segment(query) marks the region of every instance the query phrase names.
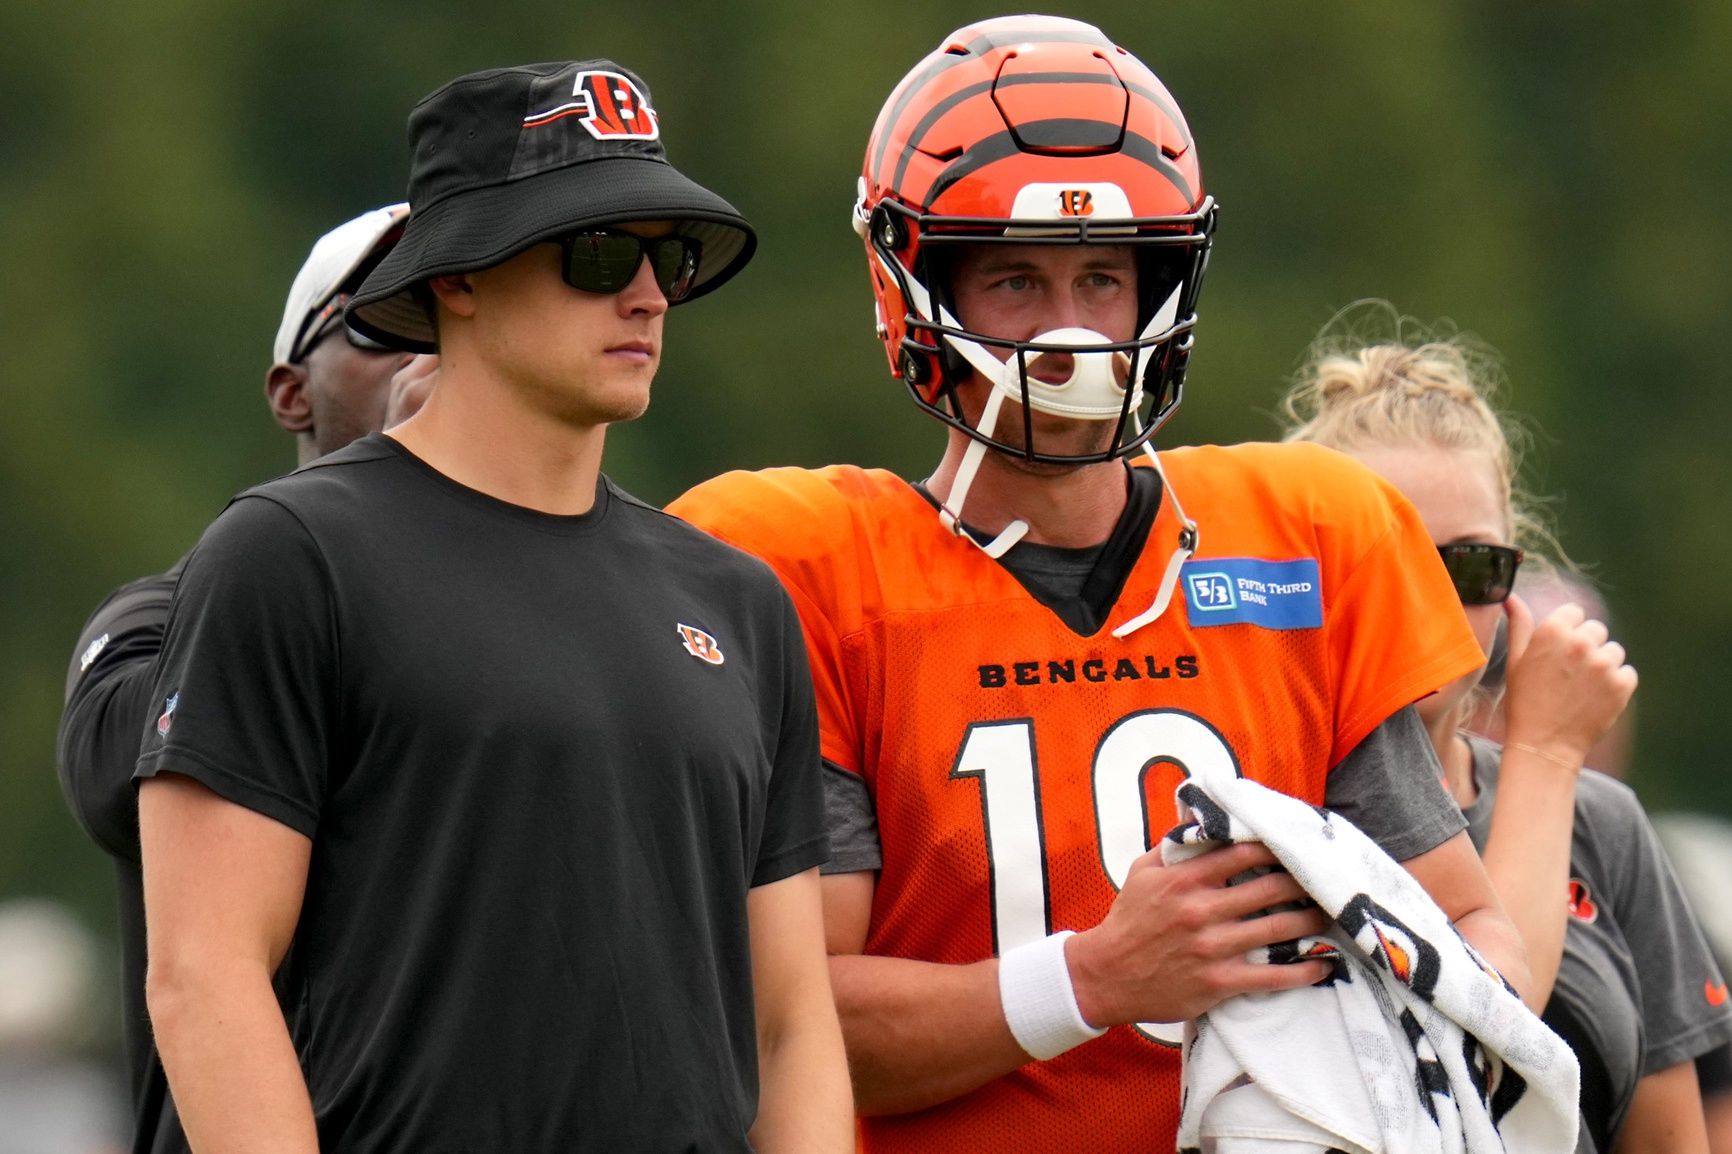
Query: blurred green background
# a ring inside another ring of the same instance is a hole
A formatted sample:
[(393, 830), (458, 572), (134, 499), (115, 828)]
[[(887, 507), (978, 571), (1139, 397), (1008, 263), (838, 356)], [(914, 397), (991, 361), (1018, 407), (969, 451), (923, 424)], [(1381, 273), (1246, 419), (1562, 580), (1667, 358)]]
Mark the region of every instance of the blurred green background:
[[(761, 228), (760, 257), (732, 289), (676, 313), (650, 416), (610, 435), (609, 473), (656, 503), (727, 467), (855, 461), (922, 476), (943, 438), (890, 378), (872, 332), (862, 252), (846, 221), (861, 151), (880, 103), (898, 78), (953, 27), (1000, 10), (980, 3), (475, 4), (449, 1), (296, 6), (274, 0), (172, 0), (104, 5), (14, 0), (0, 10), (0, 506), (6, 546), (0, 570), (0, 893), (58, 896), (111, 934), (111, 874), (68, 816), (53, 774), (53, 738), (69, 651), (88, 610), (115, 584), (168, 567), (235, 490), (293, 466), (292, 443), (269, 420), (260, 389), (288, 283), (316, 236), (362, 209), (403, 196), (406, 113), (419, 97), (462, 71), (536, 60), (612, 55), (648, 78), (674, 161), (732, 198)], [(1721, 0), (1292, 3), (1251, 0), (1184, 6), (1104, 1), (1052, 9), (1097, 23), (1161, 74), (1189, 115), (1209, 187), (1224, 206), (1185, 403), (1163, 443), (1267, 438), (1277, 397), (1308, 341), (1341, 305), (1375, 295), (1422, 319), (1450, 318), (1506, 354), (1512, 403), (1536, 428), (1527, 483), (1549, 494), (1562, 541), (1606, 589), (1642, 681), (1635, 780), (1651, 807), (1732, 812), (1719, 726), (1732, 633), (1728, 380), (1732, 166), (1732, 6)]]

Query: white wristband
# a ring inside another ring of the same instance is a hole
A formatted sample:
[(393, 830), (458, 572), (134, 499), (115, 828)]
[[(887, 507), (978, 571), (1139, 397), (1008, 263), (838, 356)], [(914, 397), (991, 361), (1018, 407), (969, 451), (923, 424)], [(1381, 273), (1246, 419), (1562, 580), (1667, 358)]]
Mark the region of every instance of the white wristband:
[(1064, 943), (1074, 932), (1066, 930), (1007, 951), (1000, 959), (998, 975), (1001, 1003), (1009, 1028), (1020, 1046), (1035, 1058), (1046, 1061), (1106, 1032), (1089, 1025), (1079, 1011), (1065, 957)]

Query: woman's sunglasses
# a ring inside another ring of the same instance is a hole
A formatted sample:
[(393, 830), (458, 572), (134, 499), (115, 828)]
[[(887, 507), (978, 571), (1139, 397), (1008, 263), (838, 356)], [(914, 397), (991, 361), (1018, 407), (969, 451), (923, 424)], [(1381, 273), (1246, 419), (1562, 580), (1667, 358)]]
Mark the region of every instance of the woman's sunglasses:
[(1500, 545), (1461, 543), (1439, 546), (1439, 552), (1461, 602), (1465, 605), (1501, 604), (1510, 596), (1518, 569), (1524, 557), (1522, 550)]
[(585, 292), (607, 295), (618, 293), (630, 284), (647, 255), (657, 286), (671, 304), (687, 298), (693, 286), (702, 252), (702, 244), (693, 238), (676, 234), (650, 238), (626, 231), (601, 229), (574, 233), (558, 239), (562, 252), (562, 277), (567, 285)]

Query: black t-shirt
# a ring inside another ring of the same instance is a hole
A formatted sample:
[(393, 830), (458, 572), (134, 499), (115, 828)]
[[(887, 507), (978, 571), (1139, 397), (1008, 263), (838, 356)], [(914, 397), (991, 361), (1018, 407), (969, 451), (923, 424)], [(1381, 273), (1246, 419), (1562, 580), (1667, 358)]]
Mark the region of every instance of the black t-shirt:
[(450, 481), (389, 439), (376, 435), (238, 497), (204, 535), (178, 585), (137, 774), (180, 773), (313, 839), (304, 903), (283, 984), (294, 1004), (293, 1029), (326, 1151), (743, 1151), (756, 1110), (757, 1073), (746, 892), (824, 861), (816, 717), (799, 622), (769, 568), (599, 481), (592, 511), (564, 518), (509, 505)]
[(165, 573), (136, 580), (111, 593), (92, 614), (75, 645), (66, 683), (66, 702), (58, 737), (57, 762), (61, 785), (71, 810), (90, 838), (111, 857), (116, 871), (122, 975), (121, 1000), (134, 1131), (133, 1154), (186, 1154), (188, 1147), (174, 1111), (160, 1059), (154, 1047), (145, 1004), (145, 930), (133, 770), (138, 752), (138, 730), (152, 700), (152, 671), (159, 652), (173, 593), (184, 560)]

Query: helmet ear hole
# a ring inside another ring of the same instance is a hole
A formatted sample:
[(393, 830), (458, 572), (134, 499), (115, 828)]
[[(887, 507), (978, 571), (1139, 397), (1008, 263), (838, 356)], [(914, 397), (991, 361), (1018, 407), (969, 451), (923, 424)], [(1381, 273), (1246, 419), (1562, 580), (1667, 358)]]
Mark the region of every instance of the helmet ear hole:
[(926, 385), (932, 378), (929, 360), (929, 350), (917, 350), (905, 341), (898, 362), (898, 368), (905, 383), (916, 388)]
[(870, 237), (872, 242), (887, 251), (894, 253), (904, 248), (908, 241), (908, 231), (905, 223), (881, 203), (873, 209), (869, 219)]

